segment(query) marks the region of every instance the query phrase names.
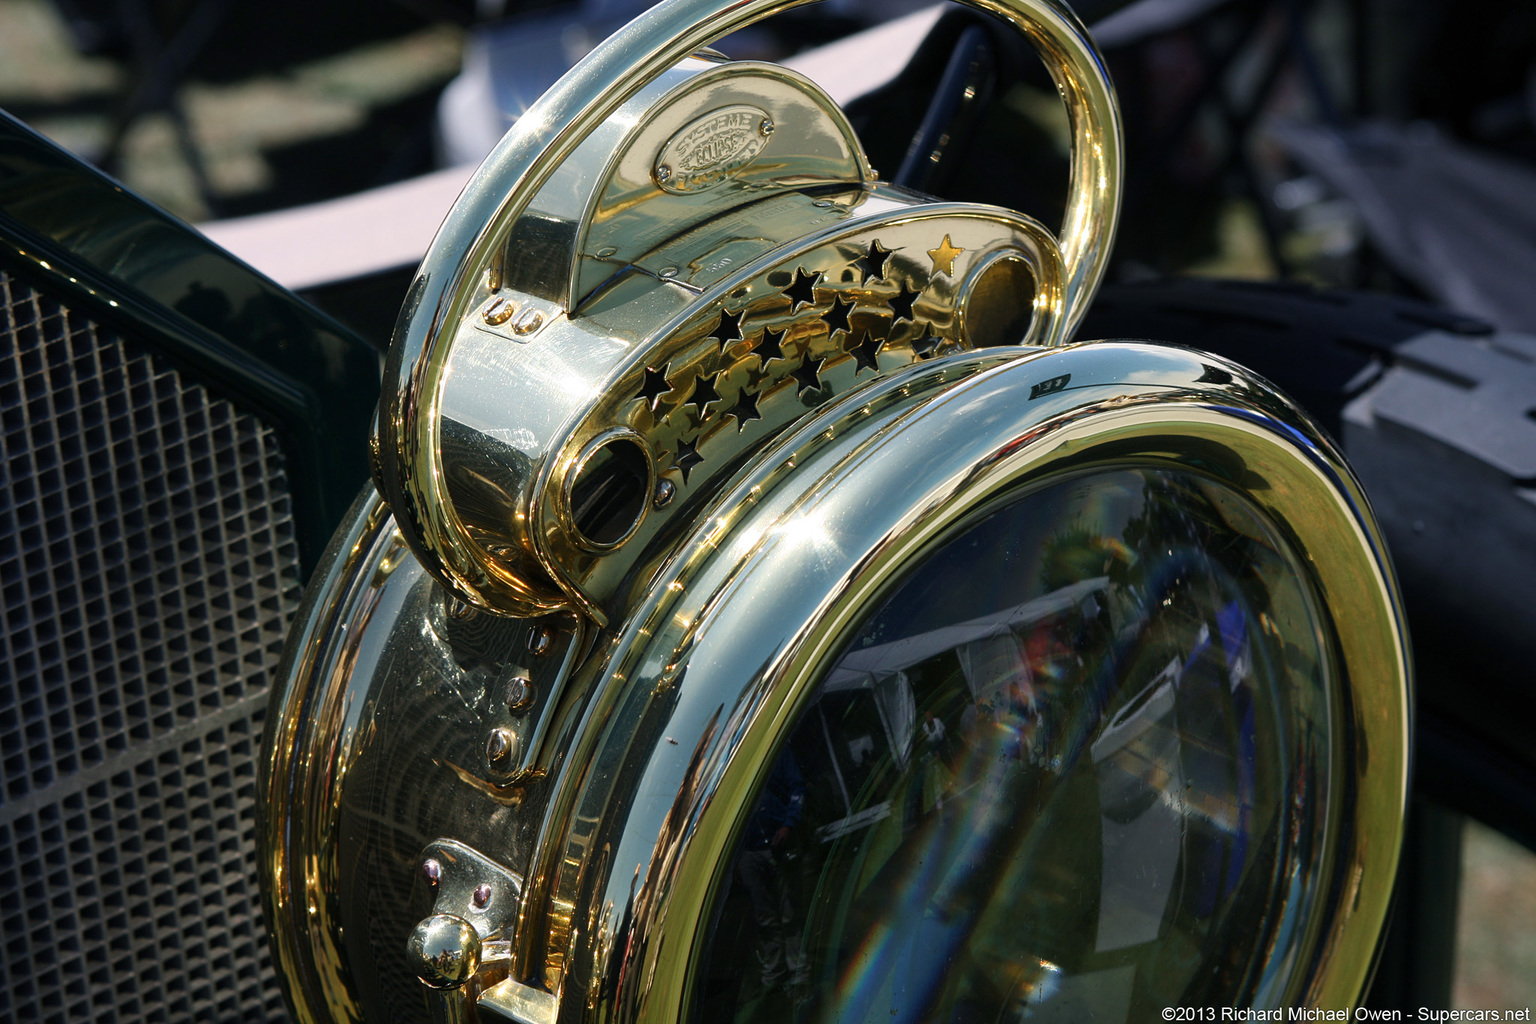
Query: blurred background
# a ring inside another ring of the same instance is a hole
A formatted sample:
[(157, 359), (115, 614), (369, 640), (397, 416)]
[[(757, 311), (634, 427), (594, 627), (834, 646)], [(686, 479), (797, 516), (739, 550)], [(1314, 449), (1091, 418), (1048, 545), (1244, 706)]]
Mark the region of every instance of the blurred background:
[(109, 169), (127, 185), (192, 223), (309, 203), (409, 177), (432, 167), (431, 125), (438, 96), (461, 64), (465, 32), (459, 12), (446, 5), (436, 15), (386, 3), (370, 9), (356, 5), (242, 4), (229, 2), (116, 4), (110, 0), (3, 0), (0, 4), (0, 104), (76, 153)]
[[(1435, 302), (1504, 331), (1536, 331), (1536, 7), (1526, 0), (1140, 0), (1094, 0), (1077, 5), (1107, 52), (1125, 109), (1128, 159), (1125, 215), (1110, 281), (1121, 284), (1186, 275), (1350, 288)], [(617, 0), (518, 3), (513, 0), (392, 0), (304, 4), (291, 0), (0, 0), (0, 106), (175, 214), (195, 224), (236, 225), (439, 174), (441, 206), (411, 211), (436, 223), (457, 185), (518, 113), (596, 42), (647, 4)], [(728, 55), (781, 58), (899, 17), (925, 18), (926, 41), (868, 73), (875, 93), (849, 107), (882, 176), (951, 197), (1000, 202), (1058, 223), (1065, 178), (1065, 121), (1048, 78), (1007, 40), (980, 39), (965, 22), (927, 17), (920, 1), (835, 0), (719, 45)], [(1463, 861), (1455, 921), (1455, 1006), (1524, 1007), (1536, 1004), (1536, 859), (1523, 845), (1473, 820), (1450, 816)], [(304, 295), (383, 345), (411, 271), (410, 261), (381, 258), (379, 265), (297, 282)], [(952, 112), (940, 142), (919, 148), (927, 94), (948, 70), (987, 67), (985, 96)], [(892, 110), (912, 121), (890, 131)]]
[[(1536, 331), (1536, 140), (1536, 5), (1518, 0), (1082, 0), (1076, 5), (1107, 53), (1125, 108), (1130, 172), (1112, 282), (1181, 273), (1300, 281), (1425, 297), (1506, 329)], [(221, 221), (350, 195), (446, 167), (477, 164), (511, 120), (593, 44), (647, 5), (644, 0), (389, 0), (304, 4), (293, 0), (0, 0), (0, 104), (191, 223)], [(1006, 40), (991, 39), (986, 99), (958, 112), (947, 154), (907, 182), (955, 196), (1004, 202), (1053, 222), (1064, 185), (1064, 119), (1045, 74)], [(731, 56), (778, 58), (925, 8), (924, 0), (829, 0), (719, 44)], [(942, 23), (919, 53), (897, 50), (887, 76), (911, 58), (907, 71), (853, 111), (856, 120), (915, 106), (948, 66), (963, 29)], [(888, 180), (899, 176), (910, 132), (867, 132), (871, 155)], [(362, 306), (375, 307), (401, 282), (398, 273)], [(357, 324), (368, 333), (387, 332), (393, 319)]]

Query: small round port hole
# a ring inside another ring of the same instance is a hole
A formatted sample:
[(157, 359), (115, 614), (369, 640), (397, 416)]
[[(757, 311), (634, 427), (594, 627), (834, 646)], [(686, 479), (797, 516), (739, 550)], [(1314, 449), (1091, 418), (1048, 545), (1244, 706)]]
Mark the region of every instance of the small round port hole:
[(594, 548), (605, 549), (618, 545), (630, 536), (643, 518), (651, 491), (651, 459), (638, 441), (625, 437), (613, 437), (599, 443), (585, 453), (575, 471), (569, 492), (571, 518), (581, 541)]
[(1005, 253), (993, 257), (976, 270), (964, 288), (963, 324), (967, 340), (977, 348), (1023, 344), (1030, 330), (1034, 316), (1035, 280), (1023, 258)]

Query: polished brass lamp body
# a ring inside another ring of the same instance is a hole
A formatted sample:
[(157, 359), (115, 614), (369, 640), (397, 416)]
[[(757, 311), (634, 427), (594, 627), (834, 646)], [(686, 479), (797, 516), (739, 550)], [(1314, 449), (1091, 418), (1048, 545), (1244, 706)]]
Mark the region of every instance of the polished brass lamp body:
[[(1395, 584), (1365, 497), (1331, 444), (1271, 386), (1217, 357), (1129, 342), (1063, 345), (1096, 288), (1113, 235), (1120, 177), (1118, 112), (1100, 61), (1077, 18), (1054, 0), (975, 0), (1031, 38), (1067, 101), (1074, 138), (1072, 181), (1062, 234), (1000, 207), (941, 202), (878, 182), (842, 112), (809, 80), (768, 64), (726, 61), (703, 46), (792, 2), (675, 0), (657, 7), (591, 55), (517, 123), (456, 204), (412, 286), (389, 359), (374, 473), (312, 583), (271, 709), (262, 792), (269, 919), (295, 1008), (306, 1019), (667, 1020), (762, 1014), (840, 1020), (990, 1014), (1066, 1020), (1090, 1011), (1129, 1020), (1178, 1001), (1349, 1006), (1367, 977), (1394, 873), (1406, 794), (1408, 665)], [(924, 967), (914, 935), (949, 951)]]

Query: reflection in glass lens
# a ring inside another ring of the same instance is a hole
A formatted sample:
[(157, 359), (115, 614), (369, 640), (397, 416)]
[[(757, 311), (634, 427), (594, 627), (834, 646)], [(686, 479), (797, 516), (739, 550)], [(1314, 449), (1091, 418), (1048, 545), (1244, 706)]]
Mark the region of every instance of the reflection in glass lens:
[(1326, 820), (1328, 727), (1326, 666), (1315, 609), (1296, 560), (1251, 505), (1222, 485), (1195, 474), (1126, 469), (1096, 472), (1041, 487), (986, 515), (921, 563), (856, 635), (816, 690), (750, 814), (719, 895), (693, 1002), (696, 1021), (910, 1022), (1156, 1020), (1166, 1006), (1279, 1002), (1308, 934), (1321, 852), (1308, 844)]

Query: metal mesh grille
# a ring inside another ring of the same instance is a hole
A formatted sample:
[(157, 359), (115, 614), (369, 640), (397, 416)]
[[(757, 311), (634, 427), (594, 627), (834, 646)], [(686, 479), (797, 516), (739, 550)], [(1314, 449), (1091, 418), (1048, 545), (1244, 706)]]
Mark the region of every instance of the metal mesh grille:
[(0, 828), (0, 1019), (176, 1021), (279, 1018), (284, 1007), (263, 932), (255, 867), (256, 763), (268, 678), (299, 595), (299, 567), (281, 454), (272, 429), (15, 278), (0, 271)]

